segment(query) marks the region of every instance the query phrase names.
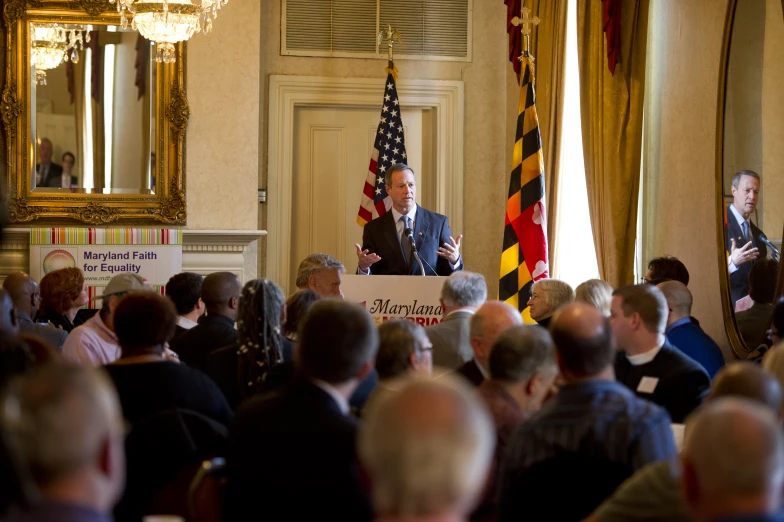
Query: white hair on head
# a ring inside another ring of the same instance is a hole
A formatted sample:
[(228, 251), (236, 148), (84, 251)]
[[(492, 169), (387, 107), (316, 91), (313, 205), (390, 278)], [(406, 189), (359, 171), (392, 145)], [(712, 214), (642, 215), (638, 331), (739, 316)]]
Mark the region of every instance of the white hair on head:
[(362, 461), (371, 475), (376, 510), (382, 515), (417, 516), (431, 514), (447, 509), (454, 509), (466, 514), (471, 510), (483, 487), (495, 443), (494, 429), (488, 413), (479, 399), (466, 384), (451, 376), (442, 376), (437, 380), (420, 376), (405, 378), (397, 389), (371, 405), (359, 433), (359, 450)]

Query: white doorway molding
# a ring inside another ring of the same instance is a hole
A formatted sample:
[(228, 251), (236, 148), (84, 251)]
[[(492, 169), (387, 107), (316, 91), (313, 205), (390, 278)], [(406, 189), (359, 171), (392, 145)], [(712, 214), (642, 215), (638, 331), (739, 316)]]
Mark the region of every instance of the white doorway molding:
[[(380, 112), (386, 78), (344, 78), (280, 75), (271, 75), (269, 94), (267, 202), (267, 244), (266, 277), (285, 288), (290, 280), (291, 254), (291, 208), (294, 148), (294, 115), (296, 106), (334, 107), (377, 107)], [(463, 232), (463, 187), (464, 87), (462, 81), (412, 80), (401, 80), (396, 82), (401, 105), (406, 108), (432, 109), (435, 113), (435, 178), (434, 183), (436, 207), (430, 210), (446, 215), (455, 234)], [(354, 266), (347, 265), (347, 270), (353, 273)], [(356, 189), (357, 195), (363, 190), (359, 185)]]

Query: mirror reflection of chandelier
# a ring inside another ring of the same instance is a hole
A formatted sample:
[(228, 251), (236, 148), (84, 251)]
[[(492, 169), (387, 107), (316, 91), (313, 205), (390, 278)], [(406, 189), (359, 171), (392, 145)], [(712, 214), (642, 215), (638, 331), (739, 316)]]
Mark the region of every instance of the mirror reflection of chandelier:
[(37, 83), (41, 85), (46, 85), (46, 71), (56, 68), (63, 61), (71, 61), (78, 63), (78, 51), (83, 49), (84, 42), (90, 42), (90, 34), (84, 27), (56, 24), (49, 24), (31, 23), (31, 65), (35, 67)]
[(189, 39), (197, 32), (210, 33), (212, 28), (212, 19), (216, 18), (218, 9), (222, 6), (227, 4), (228, 0), (109, 0), (111, 4), (117, 2), (117, 8), (120, 13), (123, 27), (127, 27), (126, 12), (132, 14), (132, 26), (134, 30), (138, 30), (143, 37), (157, 44), (157, 52), (155, 58), (157, 62), (171, 63), (175, 61), (175, 44)]

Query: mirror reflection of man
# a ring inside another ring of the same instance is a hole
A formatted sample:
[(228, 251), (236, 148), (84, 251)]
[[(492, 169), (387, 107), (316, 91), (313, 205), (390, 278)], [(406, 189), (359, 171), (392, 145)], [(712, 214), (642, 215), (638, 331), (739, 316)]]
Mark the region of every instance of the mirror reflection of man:
[(52, 163), (53, 149), (52, 142), (47, 138), (41, 138), (39, 145), (39, 153), (38, 157), (39, 161), (36, 167), (36, 186), (45, 187), (49, 185), (49, 181), (53, 179), (59, 180), (62, 174), (62, 168), (59, 164)]
[(749, 170), (740, 170), (733, 176), (731, 190), (733, 197), (733, 202), (729, 206), (727, 212), (726, 248), (730, 253), (728, 260), (728, 269), (730, 276), (731, 293), (733, 304), (749, 295), (749, 277), (752, 265), (759, 258), (765, 258), (767, 254), (767, 249), (760, 239), (762, 232), (757, 226), (750, 221), (750, 217), (756, 208), (758, 202), (760, 187), (760, 177), (756, 172)]

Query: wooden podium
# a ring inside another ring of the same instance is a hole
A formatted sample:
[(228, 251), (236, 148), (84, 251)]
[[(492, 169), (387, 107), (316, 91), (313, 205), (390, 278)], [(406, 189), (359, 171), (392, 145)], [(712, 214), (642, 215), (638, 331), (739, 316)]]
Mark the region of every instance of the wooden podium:
[(378, 324), (392, 318), (405, 318), (416, 322), (422, 326), (427, 326), (440, 322), (443, 317), (439, 300), (445, 277), (354, 275), (344, 275), (341, 286), (345, 300), (363, 304)]

